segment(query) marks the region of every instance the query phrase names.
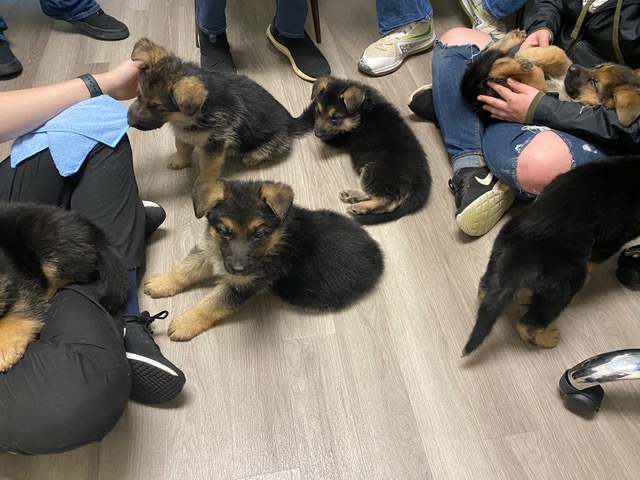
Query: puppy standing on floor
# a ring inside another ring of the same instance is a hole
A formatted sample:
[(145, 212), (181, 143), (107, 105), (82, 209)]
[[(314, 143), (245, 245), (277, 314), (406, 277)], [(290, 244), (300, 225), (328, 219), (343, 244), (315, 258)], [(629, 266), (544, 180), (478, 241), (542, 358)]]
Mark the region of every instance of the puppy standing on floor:
[(349, 218), (327, 210), (312, 211), (293, 205), (293, 191), (288, 185), (271, 182), (234, 182), (217, 179), (196, 181), (193, 191), (193, 198), (196, 216), (200, 218), (206, 215), (207, 223), (203, 238), (191, 252), (169, 272), (153, 276), (145, 283), (144, 292), (154, 298), (172, 296), (205, 279), (216, 279), (216, 284), (208, 295), (195, 306), (172, 321), (168, 329), (169, 337), (176, 342), (188, 340), (210, 328), (259, 293), (271, 289), (284, 300), (294, 305), (316, 310), (338, 309), (351, 304), (374, 286), (383, 271), (383, 257), (379, 246), (362, 227)]
[(525, 313), (518, 321), (517, 328), (522, 339), (538, 347), (551, 348), (558, 344), (560, 333), (553, 323), (586, 281), (588, 272), (614, 254), (626, 243), (640, 235), (640, 156), (621, 156), (581, 166), (557, 177), (544, 190), (537, 199), (507, 222), (496, 238), (487, 268), (480, 282), (479, 293), (482, 300), (475, 325), (462, 354), (467, 355), (474, 351), (488, 335), (499, 317), (517, 293), (531, 294)]
[(69, 284), (91, 282), (99, 279), (103, 282), (104, 292), (101, 302), (106, 309), (115, 312), (124, 304), (129, 288), (127, 271), (121, 259), (98, 228), (76, 212), (64, 210), (46, 205), (17, 202), (0, 202), (0, 300), (0, 371), (5, 371), (13, 366), (23, 355), (28, 345), (40, 332), (49, 301), (60, 288)]
[(362, 190), (346, 190), (340, 193), (341, 201), (353, 205), (346, 210), (361, 224), (374, 224), (392, 221), (421, 209), (428, 199), (431, 187), (431, 177), (426, 155), (414, 133), (395, 108), (378, 92), (372, 88), (354, 81), (323, 77), (314, 82), (312, 94), (312, 103), (302, 117), (315, 115), (314, 126), (315, 135), (329, 145), (347, 150), (350, 154), (353, 168), (360, 177)]
[(200, 151), (200, 176), (219, 178), (226, 154), (242, 156), (242, 162), (249, 166), (255, 166), (270, 158), (274, 160), (285, 157), (289, 153), (293, 138), (302, 136), (310, 131), (309, 121), (305, 119), (297, 120), (267, 91), (248, 77), (206, 72), (193, 62), (184, 61), (147, 39), (142, 37), (135, 45), (131, 59), (144, 62), (144, 68), (139, 77), (138, 88), (138, 97), (129, 108), (128, 119), (130, 125), (141, 130), (150, 130), (159, 128), (167, 122), (172, 125), (175, 137), (176, 152), (171, 156), (168, 166), (173, 169), (181, 169), (190, 165), (194, 147)]

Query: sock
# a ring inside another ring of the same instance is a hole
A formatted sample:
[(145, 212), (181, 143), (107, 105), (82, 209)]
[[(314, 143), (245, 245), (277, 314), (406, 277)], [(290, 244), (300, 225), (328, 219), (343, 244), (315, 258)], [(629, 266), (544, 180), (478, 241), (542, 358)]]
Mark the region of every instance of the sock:
[(128, 297), (127, 298), (124, 309), (127, 314), (132, 315), (140, 315), (140, 309), (138, 301), (137, 284), (137, 274), (136, 269), (132, 269), (128, 271), (130, 288)]

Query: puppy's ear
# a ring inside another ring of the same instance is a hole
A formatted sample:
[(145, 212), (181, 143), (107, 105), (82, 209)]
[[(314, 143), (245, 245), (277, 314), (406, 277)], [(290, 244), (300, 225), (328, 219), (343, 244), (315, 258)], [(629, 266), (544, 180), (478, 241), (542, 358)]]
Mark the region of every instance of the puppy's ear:
[(224, 200), (224, 192), (225, 186), (224, 181), (218, 178), (206, 178), (208, 179), (196, 181), (192, 190), (192, 198), (194, 207), (194, 211), (197, 218), (201, 218), (205, 215), (217, 204)]
[(624, 88), (626, 89), (617, 89), (614, 93), (615, 107), (618, 118), (621, 125), (627, 127), (633, 123), (640, 115), (640, 93), (630, 89)]
[(280, 183), (265, 181), (261, 187), (261, 195), (264, 201), (271, 209), (278, 218), (282, 220), (286, 217), (292, 205), (294, 196), (292, 188), (288, 185)]
[(324, 76), (319, 78), (314, 82), (312, 91), (311, 100), (314, 101), (321, 92), (325, 90), (331, 81), (331, 78), (328, 76)]
[(354, 113), (361, 105), (365, 99), (365, 93), (358, 87), (353, 86), (348, 88), (341, 94), (341, 98), (343, 101), (349, 113)]
[(177, 107), (179, 108), (180, 112), (189, 117), (194, 115), (202, 106), (207, 96), (207, 91), (201, 80), (195, 77), (184, 77), (174, 84), (172, 88), (172, 95)]
[(147, 38), (141, 38), (136, 43), (132, 52), (131, 59), (135, 61), (142, 61), (147, 69), (152, 67), (162, 58), (168, 55), (168, 51), (153, 42)]

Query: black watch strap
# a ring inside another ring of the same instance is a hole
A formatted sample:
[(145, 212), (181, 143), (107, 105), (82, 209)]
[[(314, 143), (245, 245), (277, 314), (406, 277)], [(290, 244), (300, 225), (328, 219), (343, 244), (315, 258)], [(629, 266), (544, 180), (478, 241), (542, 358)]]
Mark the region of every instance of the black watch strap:
[(102, 95), (103, 93), (100, 87), (94, 77), (91, 74), (87, 73), (76, 78), (82, 79), (89, 91), (92, 98)]

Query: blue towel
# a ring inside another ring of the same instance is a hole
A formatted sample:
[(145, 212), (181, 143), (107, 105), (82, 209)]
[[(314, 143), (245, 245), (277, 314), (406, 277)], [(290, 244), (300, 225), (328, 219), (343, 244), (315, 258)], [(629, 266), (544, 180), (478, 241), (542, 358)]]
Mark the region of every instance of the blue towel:
[(11, 153), (11, 165), (14, 169), (19, 163), (41, 151), (49, 148), (55, 164), (61, 175), (66, 177), (76, 173), (82, 165), (86, 157), (98, 142), (115, 147), (127, 131), (129, 127), (127, 120), (127, 107), (107, 95), (101, 95), (77, 104), (65, 110), (34, 131), (16, 139), (12, 146)]

